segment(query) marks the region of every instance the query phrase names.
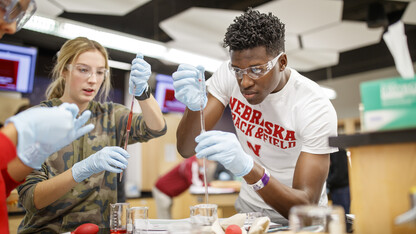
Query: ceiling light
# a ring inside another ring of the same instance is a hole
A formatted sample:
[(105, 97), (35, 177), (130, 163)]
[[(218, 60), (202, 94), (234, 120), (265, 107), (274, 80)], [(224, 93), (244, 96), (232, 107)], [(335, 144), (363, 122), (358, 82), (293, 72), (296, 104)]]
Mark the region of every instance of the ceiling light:
[(204, 66), (205, 70), (208, 71), (212, 72), (216, 71), (219, 66), (221, 65), (222, 61), (204, 56), (201, 56), (193, 53), (187, 52), (180, 50), (171, 48), (165, 56), (166, 60), (180, 64), (184, 63), (189, 64), (195, 66), (201, 65)]
[(130, 71), (131, 69), (131, 65), (132, 64), (123, 62), (112, 60), (108, 60), (109, 67), (118, 69), (122, 70), (126, 70)]
[(68, 39), (72, 39), (81, 36), (97, 41), (105, 47), (134, 54), (141, 52), (146, 56), (179, 64), (182, 63), (187, 63), (195, 66), (198, 65), (203, 65), (207, 71), (213, 72), (218, 68), (222, 61), (205, 56), (199, 55), (181, 50), (167, 47), (164, 43), (143, 38), (111, 30), (60, 18), (53, 19), (39, 15), (34, 15), (24, 26), (25, 29), (52, 35)]

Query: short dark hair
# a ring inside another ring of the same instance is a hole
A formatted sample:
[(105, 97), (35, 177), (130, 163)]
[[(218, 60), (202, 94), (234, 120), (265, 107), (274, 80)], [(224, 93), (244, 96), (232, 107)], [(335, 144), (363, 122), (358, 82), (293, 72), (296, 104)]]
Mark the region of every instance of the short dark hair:
[(236, 51), (250, 49), (260, 46), (265, 46), (266, 52), (270, 55), (275, 56), (280, 52), (284, 52), (285, 30), (285, 24), (281, 22), (278, 18), (271, 13), (265, 14), (251, 8), (247, 8), (249, 9), (243, 14), (235, 18), (234, 21), (226, 30), (223, 47), (229, 47), (229, 51)]

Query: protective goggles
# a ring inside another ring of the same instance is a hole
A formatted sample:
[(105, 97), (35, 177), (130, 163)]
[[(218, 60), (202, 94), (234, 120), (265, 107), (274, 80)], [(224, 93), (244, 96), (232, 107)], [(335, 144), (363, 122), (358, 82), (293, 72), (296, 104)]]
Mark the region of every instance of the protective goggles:
[(4, 12), (3, 20), (8, 23), (11, 23), (16, 22), (16, 31), (19, 31), (35, 12), (37, 8), (35, 3), (34, 0), (27, 1), (13, 0), (0, 0), (0, 7)]
[(235, 67), (232, 66), (231, 61), (229, 62), (228, 66), (231, 72), (234, 72), (237, 78), (239, 79), (243, 79), (243, 75), (246, 74), (251, 78), (255, 80), (267, 74), (276, 64), (279, 58), (283, 53), (282, 51), (280, 54), (271, 60), (266, 63), (266, 64), (248, 67), (249, 68), (242, 69)]

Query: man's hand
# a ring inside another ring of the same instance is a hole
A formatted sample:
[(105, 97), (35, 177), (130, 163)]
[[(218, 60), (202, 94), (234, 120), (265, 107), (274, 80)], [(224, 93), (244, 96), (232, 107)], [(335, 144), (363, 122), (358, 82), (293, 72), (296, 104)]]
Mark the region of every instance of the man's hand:
[(195, 149), (197, 158), (201, 158), (205, 157), (209, 160), (216, 161), (220, 163), (227, 169), (233, 173), (234, 175), (239, 177), (247, 175), (252, 169), (254, 164), (251, 156), (245, 153), (240, 144), (235, 134), (227, 132), (217, 131), (207, 131), (197, 136), (195, 140), (198, 144)]
[[(204, 69), (202, 66), (194, 67), (190, 65), (184, 64), (180, 64), (177, 71), (173, 73), (173, 83), (175, 91), (175, 98), (187, 106), (190, 110), (195, 111), (201, 110), (201, 101), (203, 104), (202, 108), (205, 108), (207, 101), (206, 89), (205, 84)], [(202, 84), (202, 89), (200, 88)]]

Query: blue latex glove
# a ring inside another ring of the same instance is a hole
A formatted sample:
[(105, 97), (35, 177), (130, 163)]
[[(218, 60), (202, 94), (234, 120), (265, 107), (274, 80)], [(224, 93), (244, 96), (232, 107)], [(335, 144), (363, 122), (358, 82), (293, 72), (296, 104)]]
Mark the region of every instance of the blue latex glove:
[(132, 62), (132, 64), (129, 82), (129, 93), (136, 96), (140, 96), (147, 88), (148, 87), (148, 83), (147, 83), (151, 74), (151, 67), (143, 58), (143, 54), (139, 53), (138, 53), (135, 58)]
[[(205, 108), (207, 101), (204, 72), (204, 67), (200, 66), (196, 67), (196, 68), (190, 65), (184, 64), (180, 64), (177, 71), (173, 73), (173, 83), (175, 91), (175, 98), (187, 106), (190, 110), (195, 111), (201, 110), (201, 99), (203, 99), (203, 108)], [(202, 81), (202, 90), (201, 87), (201, 83)], [(198, 79), (201, 78), (201, 81)]]
[(227, 132), (217, 131), (209, 131), (202, 133), (195, 139), (198, 144), (195, 149), (197, 158), (201, 158), (205, 157), (209, 160), (216, 161), (220, 163), (227, 169), (233, 173), (234, 175), (239, 177), (247, 175), (252, 169), (254, 164), (251, 156), (245, 153), (240, 144), (235, 134)]
[(74, 104), (65, 103), (57, 107), (35, 107), (20, 113), (8, 119), (5, 124), (12, 122), (18, 133), (17, 154), (21, 161), (26, 165), (35, 169), (40, 169), (43, 162), (52, 154), (81, 136), (89, 132), (94, 128), (93, 124), (82, 126), (87, 122), (91, 115), (91, 111), (85, 111), (77, 120), (78, 107)]
[(115, 146), (108, 146), (110, 147), (105, 147), (99, 151), (85, 159), (73, 165), (72, 170), (73, 177), (76, 182), (80, 182), (84, 180), (92, 175), (103, 171), (107, 171), (111, 172), (118, 173), (127, 168), (128, 161), (127, 160), (130, 156), (127, 151), (119, 147)]

